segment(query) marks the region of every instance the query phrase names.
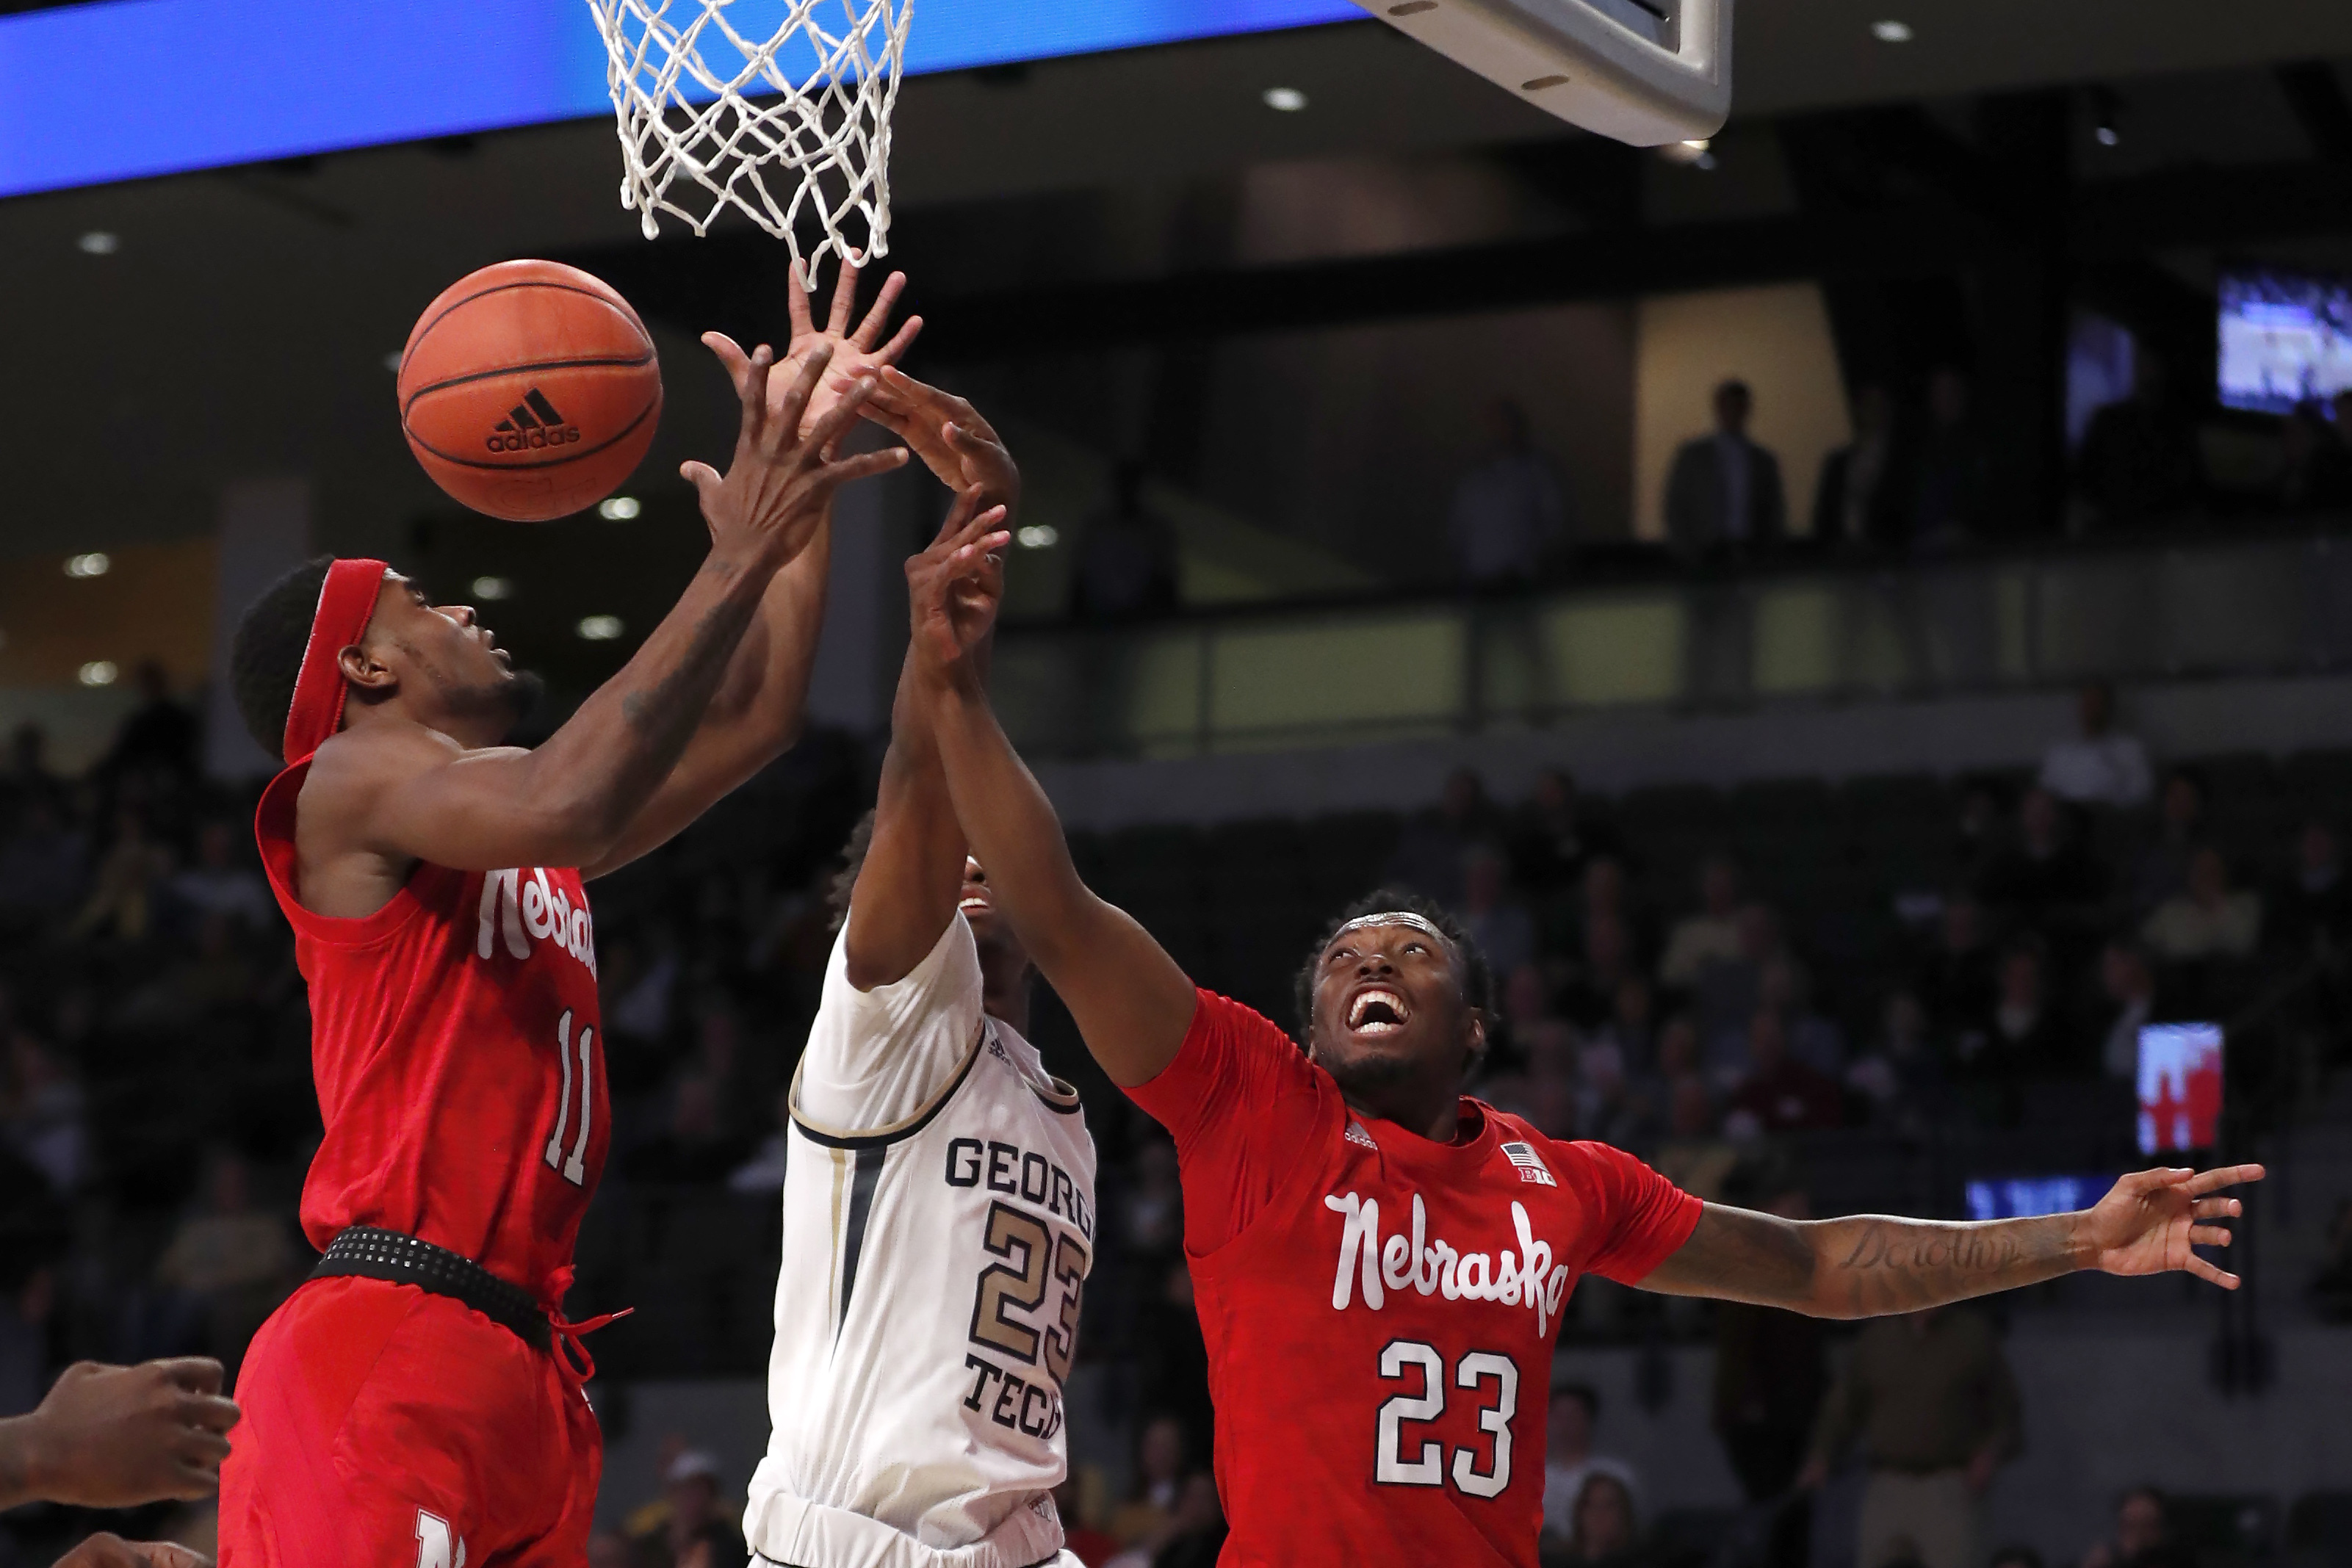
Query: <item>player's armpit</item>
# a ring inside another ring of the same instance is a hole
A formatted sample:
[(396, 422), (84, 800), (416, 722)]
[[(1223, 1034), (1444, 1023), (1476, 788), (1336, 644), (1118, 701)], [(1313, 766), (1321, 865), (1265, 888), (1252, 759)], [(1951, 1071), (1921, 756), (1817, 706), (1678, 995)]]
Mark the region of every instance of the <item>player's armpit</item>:
[(1707, 1202), (1690, 1238), (1637, 1286), (1657, 1293), (1728, 1300), (1812, 1312), (1819, 1259), (1808, 1226), (1771, 1215)]

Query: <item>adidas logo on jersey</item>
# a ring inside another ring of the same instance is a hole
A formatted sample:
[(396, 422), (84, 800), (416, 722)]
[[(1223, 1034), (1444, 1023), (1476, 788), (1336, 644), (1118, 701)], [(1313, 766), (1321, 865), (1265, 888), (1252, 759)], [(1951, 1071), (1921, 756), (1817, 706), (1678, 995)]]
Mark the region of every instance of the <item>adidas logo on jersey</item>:
[(1389, 1291), (1416, 1290), (1423, 1297), (1440, 1293), (1445, 1300), (1492, 1301), (1507, 1306), (1527, 1305), (1535, 1314), (1538, 1337), (1546, 1335), (1568, 1292), (1570, 1270), (1555, 1263), (1549, 1243), (1533, 1238), (1528, 1211), (1516, 1200), (1509, 1205), (1520, 1249), (1498, 1253), (1460, 1252), (1441, 1238), (1428, 1238), (1426, 1209), (1421, 1195), (1413, 1195), (1411, 1235), (1396, 1232), (1381, 1237), (1378, 1200), (1350, 1193), (1325, 1197), (1325, 1207), (1344, 1217), (1332, 1297), (1333, 1309), (1344, 1312), (1350, 1304), (1359, 1278), (1365, 1307), (1381, 1311)]
[(596, 974), (593, 923), (584, 902), (574, 907), (562, 888), (552, 884), (544, 868), (532, 868), (527, 876), (517, 868), (485, 873), (478, 912), (478, 956), (486, 960), (492, 956), (496, 940), (501, 940), (508, 954), (518, 960), (530, 956), (532, 940), (552, 940), (557, 947), (583, 964), (593, 977)]
[(1507, 1141), (1500, 1145), (1502, 1151), (1518, 1171), (1523, 1181), (1556, 1187), (1557, 1182), (1539, 1155), (1532, 1145), (1523, 1141)]
[(1344, 1135), (1346, 1141), (1377, 1152), (1379, 1146), (1360, 1124), (1351, 1119), (1349, 1124)]
[(485, 443), (490, 452), (517, 452), (577, 443), (582, 439), (578, 426), (566, 421), (540, 390), (534, 387), (492, 430)]

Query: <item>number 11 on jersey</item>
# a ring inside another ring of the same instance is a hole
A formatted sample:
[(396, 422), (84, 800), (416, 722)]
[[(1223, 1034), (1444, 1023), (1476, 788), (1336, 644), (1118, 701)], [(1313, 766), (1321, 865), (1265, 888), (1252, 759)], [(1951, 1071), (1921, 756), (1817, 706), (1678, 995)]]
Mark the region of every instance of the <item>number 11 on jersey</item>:
[(583, 1024), (577, 1039), (578, 1128), (567, 1157), (563, 1146), (572, 1107), (574, 1082), (572, 1026), (574, 1013), (567, 1009), (560, 1019), (558, 1027), (559, 1061), (562, 1074), (556, 1125), (544, 1149), (544, 1163), (576, 1186), (585, 1186), (584, 1157), (590, 1136), (592, 1104), (592, 1046), (595, 1030)]

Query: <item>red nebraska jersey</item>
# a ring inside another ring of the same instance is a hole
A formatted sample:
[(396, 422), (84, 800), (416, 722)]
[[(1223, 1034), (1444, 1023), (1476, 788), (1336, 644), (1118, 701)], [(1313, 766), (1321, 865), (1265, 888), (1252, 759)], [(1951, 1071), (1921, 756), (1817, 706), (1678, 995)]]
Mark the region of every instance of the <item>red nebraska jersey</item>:
[(1546, 1404), (1560, 1312), (1580, 1273), (1636, 1283), (1690, 1237), (1702, 1205), (1636, 1159), (1603, 1145), (1551, 1141), (1522, 1120), (1465, 1098), (1457, 1141), (1443, 1145), (1347, 1108), (1335, 1082), (1272, 1022), (1232, 1000), (1204, 991), (1177, 1060), (1130, 1095), (1175, 1135), (1183, 1185), (1186, 1245), (1210, 1365), (1218, 1485), (1232, 1531), (1220, 1562), (1227, 1566), (1396, 1563), (1535, 1566), (1541, 1515)]
[(292, 927), (313, 1021), (313, 1070), (325, 1133), (306, 1180), (300, 1216), (307, 1239), (321, 1251), (343, 1228), (363, 1224), (406, 1233), (469, 1258), (555, 1309), (568, 1282), (576, 1233), (604, 1161), (610, 1134), (593, 934), (583, 886), (576, 871), (536, 867), (473, 873), (421, 863), (389, 904), (365, 918), (324, 918), (297, 899), (296, 809), (308, 762), (283, 771), (263, 794), (256, 831), (271, 885)]

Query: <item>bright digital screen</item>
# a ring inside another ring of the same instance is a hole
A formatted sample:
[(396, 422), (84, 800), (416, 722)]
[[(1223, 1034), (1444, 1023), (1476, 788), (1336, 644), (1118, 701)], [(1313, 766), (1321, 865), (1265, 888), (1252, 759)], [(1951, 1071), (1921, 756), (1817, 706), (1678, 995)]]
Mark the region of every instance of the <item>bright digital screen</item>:
[(2144, 1155), (2210, 1149), (2216, 1144), (2223, 1096), (2223, 1034), (2218, 1023), (2185, 1023), (2145, 1026), (2140, 1032), (2137, 1061), (2138, 1145)]
[(2219, 396), (2223, 404), (2235, 408), (2284, 413), (2302, 402), (2352, 390), (2352, 282), (2263, 270), (2224, 275), (2219, 284)]
[(2071, 1212), (2094, 1206), (2114, 1183), (2112, 1176), (2070, 1174), (2010, 1177), (1969, 1179), (1964, 1186), (1968, 1217), (1973, 1220), (2032, 1218)]
[[(604, 50), (585, 0), (416, 0), (322, 5), (312, 0), (106, 0), (0, 17), (0, 196), (611, 113)], [(915, 0), (906, 62), (909, 73), (935, 72), (1363, 17), (1350, 0)], [(787, 0), (737, 0), (729, 16), (740, 31), (757, 32), (763, 15), (782, 16)]]

